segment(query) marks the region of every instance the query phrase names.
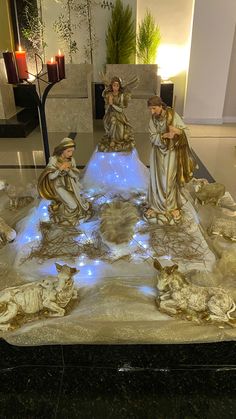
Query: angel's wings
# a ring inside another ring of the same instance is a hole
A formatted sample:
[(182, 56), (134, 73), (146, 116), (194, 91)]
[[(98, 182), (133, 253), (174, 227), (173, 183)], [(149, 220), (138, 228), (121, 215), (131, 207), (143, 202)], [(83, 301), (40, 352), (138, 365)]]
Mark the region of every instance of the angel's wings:
[(100, 73), (99, 71), (99, 75), (103, 84), (105, 85), (105, 89), (106, 88), (110, 85), (110, 78), (109, 78), (107, 73), (104, 73), (102, 70)]
[(123, 89), (125, 92), (129, 92), (130, 93), (133, 89), (137, 88), (138, 84), (139, 84), (139, 80), (138, 76), (133, 76), (130, 80), (126, 82), (124, 80), (123, 86), (122, 84)]
[[(139, 82), (139, 80), (138, 76), (134, 75), (129, 81), (121, 80), (123, 91), (129, 93), (138, 86)], [(99, 75), (100, 73), (101, 80), (105, 86), (105, 90), (110, 85), (111, 79), (112, 78), (109, 73), (100, 72)]]

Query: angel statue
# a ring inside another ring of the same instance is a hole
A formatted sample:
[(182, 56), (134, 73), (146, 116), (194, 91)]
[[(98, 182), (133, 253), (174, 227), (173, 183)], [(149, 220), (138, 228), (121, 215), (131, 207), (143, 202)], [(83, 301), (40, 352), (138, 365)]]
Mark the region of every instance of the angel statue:
[(126, 108), (131, 97), (131, 90), (139, 85), (137, 76), (133, 77), (128, 83), (122, 84), (121, 78), (114, 76), (109, 82), (106, 75), (102, 74), (103, 81), (105, 85), (105, 88), (102, 94), (105, 100), (106, 110), (103, 120), (104, 124), (105, 134), (98, 145), (98, 151), (107, 152), (131, 151), (135, 145), (133, 129), (129, 121), (124, 112), (124, 108)]
[(76, 145), (74, 141), (70, 138), (64, 138), (54, 149), (53, 155), (50, 159), (48, 164), (41, 174), (38, 180), (38, 190), (41, 197), (52, 201), (49, 207), (50, 218), (56, 223), (66, 225), (76, 225), (79, 219), (86, 220), (91, 217), (91, 204), (83, 198), (81, 194), (79, 179), (79, 171), (76, 167), (76, 164), (73, 155)]

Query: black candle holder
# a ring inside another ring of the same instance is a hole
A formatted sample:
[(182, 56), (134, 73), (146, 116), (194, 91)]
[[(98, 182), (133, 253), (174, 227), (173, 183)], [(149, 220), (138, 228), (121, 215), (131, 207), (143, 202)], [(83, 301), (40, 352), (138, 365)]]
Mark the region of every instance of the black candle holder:
[[(49, 144), (45, 110), (45, 105), (48, 94), (52, 88), (55, 84), (61, 81), (60, 79), (54, 82), (50, 82), (42, 78), (48, 73), (47, 71), (43, 72), (43, 62), (41, 57), (35, 52), (35, 58), (36, 74), (31, 73), (27, 71), (28, 74), (34, 77), (37, 81), (38, 89), (30, 89), (30, 93), (33, 99), (37, 106), (38, 110), (41, 130), (42, 137), (43, 141), (45, 161), (47, 165), (48, 164), (50, 156)], [(12, 83), (10, 84), (20, 85), (25, 84), (34, 85), (34, 83), (27, 79), (22, 83)], [(41, 92), (40, 81), (48, 85), (43, 92)], [(39, 59), (41, 64), (41, 68), (39, 71), (38, 60)]]
[[(50, 155), (47, 126), (46, 120), (45, 107), (46, 101), (48, 94), (52, 88), (55, 84), (61, 81), (60, 79), (54, 82), (49, 82), (43, 78), (47, 73), (47, 71), (43, 72), (43, 62), (41, 57), (36, 53), (35, 54), (36, 75), (29, 72), (27, 73), (33, 77), (37, 80), (38, 88), (38, 92), (35, 88), (30, 90), (33, 97), (37, 105), (39, 114), (40, 123), (43, 142), (45, 159), (46, 164), (48, 164)], [(45, 83), (48, 85), (43, 92), (43, 95), (41, 92), (40, 81)], [(39, 59), (41, 63), (41, 69), (38, 68), (38, 63), (37, 59)], [(25, 81), (29, 84), (34, 84), (28, 80)]]

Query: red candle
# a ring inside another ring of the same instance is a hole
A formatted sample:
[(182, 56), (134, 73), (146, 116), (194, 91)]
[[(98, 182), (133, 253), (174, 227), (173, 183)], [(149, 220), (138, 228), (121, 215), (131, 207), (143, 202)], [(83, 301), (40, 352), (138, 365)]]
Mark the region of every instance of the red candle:
[(26, 60), (26, 51), (23, 51), (21, 47), (19, 45), (19, 50), (15, 52), (16, 63), (18, 71), (19, 78), (22, 80), (26, 80), (28, 77), (28, 70)]
[(53, 60), (53, 58), (50, 59), (52, 60), (47, 62), (48, 80), (50, 82), (57, 82), (59, 78), (58, 77), (58, 66), (57, 62)]
[(63, 54), (62, 55), (60, 50), (59, 49), (57, 56), (56, 54), (55, 59), (58, 64), (59, 79), (64, 79), (65, 77), (65, 58)]
[(13, 52), (5, 51), (7, 52), (3, 52), (3, 56), (5, 64), (5, 66), (7, 74), (8, 83), (12, 84), (16, 84), (19, 83), (19, 79), (17, 73), (14, 55)]

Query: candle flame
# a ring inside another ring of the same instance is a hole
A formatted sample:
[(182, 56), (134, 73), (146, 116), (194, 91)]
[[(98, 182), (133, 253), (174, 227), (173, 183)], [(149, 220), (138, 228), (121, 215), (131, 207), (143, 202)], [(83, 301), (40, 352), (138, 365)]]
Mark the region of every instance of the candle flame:
[(19, 45), (19, 46), (19, 50), (21, 53), (22, 49), (21, 45)]
[(55, 62), (54, 61), (52, 56), (51, 59), (51, 63)]
[(61, 56), (61, 52), (59, 48), (58, 53), (58, 55)]

